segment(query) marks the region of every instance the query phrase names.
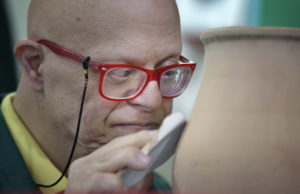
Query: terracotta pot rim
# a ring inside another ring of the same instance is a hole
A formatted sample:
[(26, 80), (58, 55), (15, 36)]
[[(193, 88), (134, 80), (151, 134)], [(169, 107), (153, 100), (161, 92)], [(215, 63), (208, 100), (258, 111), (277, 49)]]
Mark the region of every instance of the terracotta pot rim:
[(206, 44), (215, 40), (239, 39), (243, 38), (244, 39), (262, 39), (260, 38), (267, 39), (285, 39), (297, 41), (300, 41), (300, 28), (277, 27), (260, 27), (240, 26), (234, 26), (230, 27), (227, 27), (211, 29), (205, 31), (200, 34), (200, 40), (204, 43)]

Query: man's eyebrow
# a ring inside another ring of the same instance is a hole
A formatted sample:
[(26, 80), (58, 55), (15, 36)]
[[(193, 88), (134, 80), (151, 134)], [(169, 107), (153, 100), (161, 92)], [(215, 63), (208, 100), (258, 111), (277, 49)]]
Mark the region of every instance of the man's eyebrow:
[[(137, 58), (138, 57), (122, 56), (124, 57), (121, 56), (117, 57), (100, 57), (92, 58), (92, 61), (97, 64), (129, 64), (138, 66), (142, 66), (146, 64), (147, 62), (148, 61), (143, 61)], [(180, 54), (176, 53), (173, 53), (161, 59), (155, 63), (155, 68), (159, 67), (161, 65), (165, 62), (169, 60), (170, 61), (174, 61), (174, 63), (178, 63), (179, 62)]]
[(172, 54), (164, 58), (157, 63), (156, 62), (155, 68), (160, 67), (158, 66), (164, 65), (162, 64), (168, 61), (172, 61), (175, 63), (173, 64), (179, 63), (179, 59), (181, 54)]

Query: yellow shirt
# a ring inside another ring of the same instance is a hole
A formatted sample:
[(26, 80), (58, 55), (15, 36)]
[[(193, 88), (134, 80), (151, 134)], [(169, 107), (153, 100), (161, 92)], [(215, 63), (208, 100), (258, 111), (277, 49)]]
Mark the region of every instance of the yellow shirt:
[[(48, 185), (54, 183), (61, 175), (61, 173), (50, 160), (39, 146), (33, 137), (30, 133), (26, 128), (16, 113), (13, 107), (12, 103), (15, 93), (12, 93), (4, 98), (1, 105), (1, 111), (12, 136), (23, 158), (28, 169), (32, 176), (35, 183), (39, 184)], [(50, 188), (44, 188), (40, 187), (40, 190), (44, 193), (55, 193), (60, 192), (66, 188), (67, 183), (67, 179), (65, 176), (58, 184)]]

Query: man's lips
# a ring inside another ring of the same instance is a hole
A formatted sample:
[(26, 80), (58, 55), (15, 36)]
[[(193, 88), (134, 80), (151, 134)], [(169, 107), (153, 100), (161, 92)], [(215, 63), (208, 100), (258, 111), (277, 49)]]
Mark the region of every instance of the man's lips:
[(140, 131), (141, 130), (151, 130), (158, 129), (159, 125), (155, 123), (144, 124), (138, 123), (121, 123), (117, 124), (114, 124), (113, 123), (112, 128), (118, 128), (126, 130)]

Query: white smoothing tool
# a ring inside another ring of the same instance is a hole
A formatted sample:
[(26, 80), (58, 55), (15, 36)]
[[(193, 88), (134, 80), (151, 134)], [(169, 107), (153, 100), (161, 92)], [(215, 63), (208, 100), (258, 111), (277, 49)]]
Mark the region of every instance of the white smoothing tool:
[(156, 136), (147, 144), (143, 147), (142, 152), (149, 155), (152, 160), (150, 165), (148, 169), (142, 170), (137, 170), (127, 169), (123, 171), (121, 177), (128, 187), (132, 186), (142, 179), (145, 176), (149, 173), (153, 171), (160, 166), (170, 158), (174, 153), (176, 149), (177, 144), (179, 140), (183, 130), (186, 124), (186, 120), (183, 114), (179, 112), (171, 114), (165, 118), (161, 126), (160, 127), (158, 136)]

